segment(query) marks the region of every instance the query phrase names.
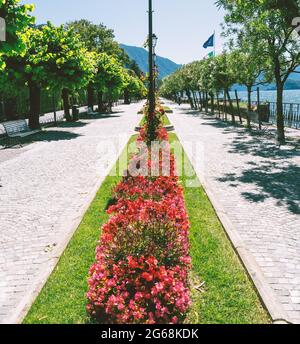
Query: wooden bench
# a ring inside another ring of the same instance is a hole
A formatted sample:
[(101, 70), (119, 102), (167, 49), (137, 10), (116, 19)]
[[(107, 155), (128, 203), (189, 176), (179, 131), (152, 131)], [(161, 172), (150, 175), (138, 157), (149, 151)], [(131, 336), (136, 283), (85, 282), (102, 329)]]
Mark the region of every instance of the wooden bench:
[(32, 135), (33, 135), (41, 131), (40, 129), (36, 130), (31, 130), (28, 126), (26, 120), (18, 120), (14, 121), (6, 122), (2, 123), (2, 124), (9, 139), (23, 138)]

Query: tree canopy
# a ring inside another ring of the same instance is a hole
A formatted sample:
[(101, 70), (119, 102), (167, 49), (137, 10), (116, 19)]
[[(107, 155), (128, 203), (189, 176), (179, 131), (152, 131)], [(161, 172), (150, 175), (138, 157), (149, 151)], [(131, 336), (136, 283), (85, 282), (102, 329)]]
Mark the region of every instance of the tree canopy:
[(96, 24), (84, 19), (74, 21), (66, 24), (66, 29), (71, 29), (79, 35), (81, 40), (89, 51), (93, 51), (99, 53), (105, 53), (113, 56), (124, 63), (129, 63), (130, 59), (123, 49), (120, 48), (119, 44), (115, 40), (114, 32), (103, 24)]
[(95, 80), (94, 83), (97, 90), (101, 92), (108, 97), (109, 100), (113, 100), (117, 96), (119, 95), (122, 90), (126, 85), (125, 73), (123, 68), (116, 58), (105, 53), (102, 53), (97, 56), (97, 72), (95, 76)]
[(6, 26), (6, 41), (0, 43), (0, 69), (4, 69), (5, 65), (4, 57), (14, 55), (23, 54), (25, 50), (25, 46), (23, 41), (21, 38), (21, 34), (26, 30), (28, 26), (34, 23), (34, 19), (31, 15), (31, 13), (34, 9), (33, 5), (24, 4), (20, 4), (20, 0), (0, 0), (0, 17), (4, 19)]
[(50, 23), (40, 28), (29, 28), (24, 35), (24, 41), (27, 47), (25, 57), (21, 58), (27, 78), (32, 80), (44, 86), (54, 88), (58, 87), (72, 89), (77, 89), (86, 85), (94, 70), (94, 55), (88, 51), (84, 45), (80, 40), (80, 37), (71, 30), (65, 30), (64, 26), (57, 27)]

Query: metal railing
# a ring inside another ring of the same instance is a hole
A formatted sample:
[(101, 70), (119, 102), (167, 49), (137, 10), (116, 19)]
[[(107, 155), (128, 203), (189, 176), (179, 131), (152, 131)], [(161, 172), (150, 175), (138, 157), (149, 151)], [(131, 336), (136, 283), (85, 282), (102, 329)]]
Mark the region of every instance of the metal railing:
[[(283, 103), (284, 124), (287, 127), (296, 129), (300, 129), (300, 104), (298, 103)], [(277, 103), (275, 102), (264, 102), (266, 103), (260, 105), (268, 105), (269, 107), (269, 117), (268, 121), (272, 124), (276, 124), (277, 122)], [(256, 106), (259, 104), (255, 101), (251, 103)]]
[[(283, 105), (284, 123), (286, 127), (297, 129), (300, 129), (300, 103), (288, 103), (284, 102)], [(265, 102), (261, 101), (260, 104), (261, 115), (263, 115), (263, 121), (267, 120), (271, 124), (276, 125), (277, 121), (277, 102)], [(229, 105), (228, 99), (226, 109), (225, 109), (222, 97), (221, 95), (219, 98), (220, 107), (216, 106), (217, 110), (225, 112), (229, 115), (232, 111)], [(258, 110), (257, 112), (258, 102), (256, 101), (251, 101), (253, 108), (256, 107), (252, 112), (254, 119), (258, 120)], [(247, 109), (241, 104), (246, 102), (239, 99), (240, 104), (241, 102), (240, 110), (243, 117), (245, 117), (247, 113)], [(189, 99), (185, 94), (180, 98), (182, 104), (189, 104)], [(237, 101), (233, 95), (232, 98), (232, 102), (234, 106), (234, 110), (236, 113)], [(197, 97), (198, 95), (197, 91), (196, 93)], [(198, 106), (200, 104), (195, 104)]]
[[(64, 111), (62, 110), (62, 106), (58, 106), (56, 110), (56, 115), (53, 110), (54, 106), (51, 109), (51, 104), (48, 104), (48, 107), (43, 107), (44, 112), (40, 114), (40, 125), (43, 126), (48, 126), (54, 124), (54, 123), (63, 121), (65, 117)], [(0, 111), (0, 137), (1, 139), (6, 136), (6, 133), (4, 128), (2, 124), (1, 115), (3, 115), (3, 103), (0, 99), (0, 109), (2, 109), (2, 111)], [(117, 107), (123, 105), (125, 100), (121, 99), (120, 99), (113, 101), (113, 107)], [(83, 99), (79, 103), (79, 108), (85, 108), (85, 106), (87, 111), (87, 105)], [(28, 122), (27, 116), (25, 115), (18, 118), (23, 119), (24, 119)], [(132, 99), (132, 103), (135, 103), (139, 101), (138, 99)], [(45, 109), (46, 110), (50, 111), (47, 113), (45, 113)], [(94, 104), (95, 107), (98, 104)], [(82, 110), (85, 111), (85, 109)]]

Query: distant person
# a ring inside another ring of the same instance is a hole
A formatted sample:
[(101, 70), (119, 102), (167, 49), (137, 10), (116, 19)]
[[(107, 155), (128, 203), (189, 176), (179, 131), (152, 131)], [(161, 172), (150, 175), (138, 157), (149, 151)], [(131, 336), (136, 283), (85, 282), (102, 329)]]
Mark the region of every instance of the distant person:
[(181, 97), (179, 97), (178, 100), (178, 105), (180, 106), (182, 103)]

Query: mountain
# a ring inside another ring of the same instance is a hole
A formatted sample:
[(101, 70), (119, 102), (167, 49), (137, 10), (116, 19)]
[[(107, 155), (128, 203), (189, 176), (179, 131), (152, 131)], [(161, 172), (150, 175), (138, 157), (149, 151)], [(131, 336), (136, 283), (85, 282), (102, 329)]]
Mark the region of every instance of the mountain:
[[(125, 51), (129, 56), (132, 60), (136, 61), (136, 62), (144, 73), (148, 73), (148, 52), (146, 49), (138, 47), (125, 45), (120, 43), (120, 47), (125, 50)], [(181, 65), (177, 64), (169, 59), (163, 57), (157, 56), (157, 60), (156, 61), (158, 66), (159, 72), (159, 78), (162, 79), (167, 76), (171, 74), (181, 67)]]
[[(298, 73), (292, 73), (288, 79), (285, 84), (285, 90), (295, 90), (300, 89), (300, 74)], [(263, 90), (276, 90), (276, 86), (275, 83), (271, 83), (271, 84), (264, 85), (260, 85), (260, 89)], [(248, 89), (244, 86), (240, 85), (234, 85), (232, 88), (232, 89), (236, 89), (238, 91), (245, 91)], [(296, 71), (300, 72), (300, 68), (299, 66), (296, 70)]]

